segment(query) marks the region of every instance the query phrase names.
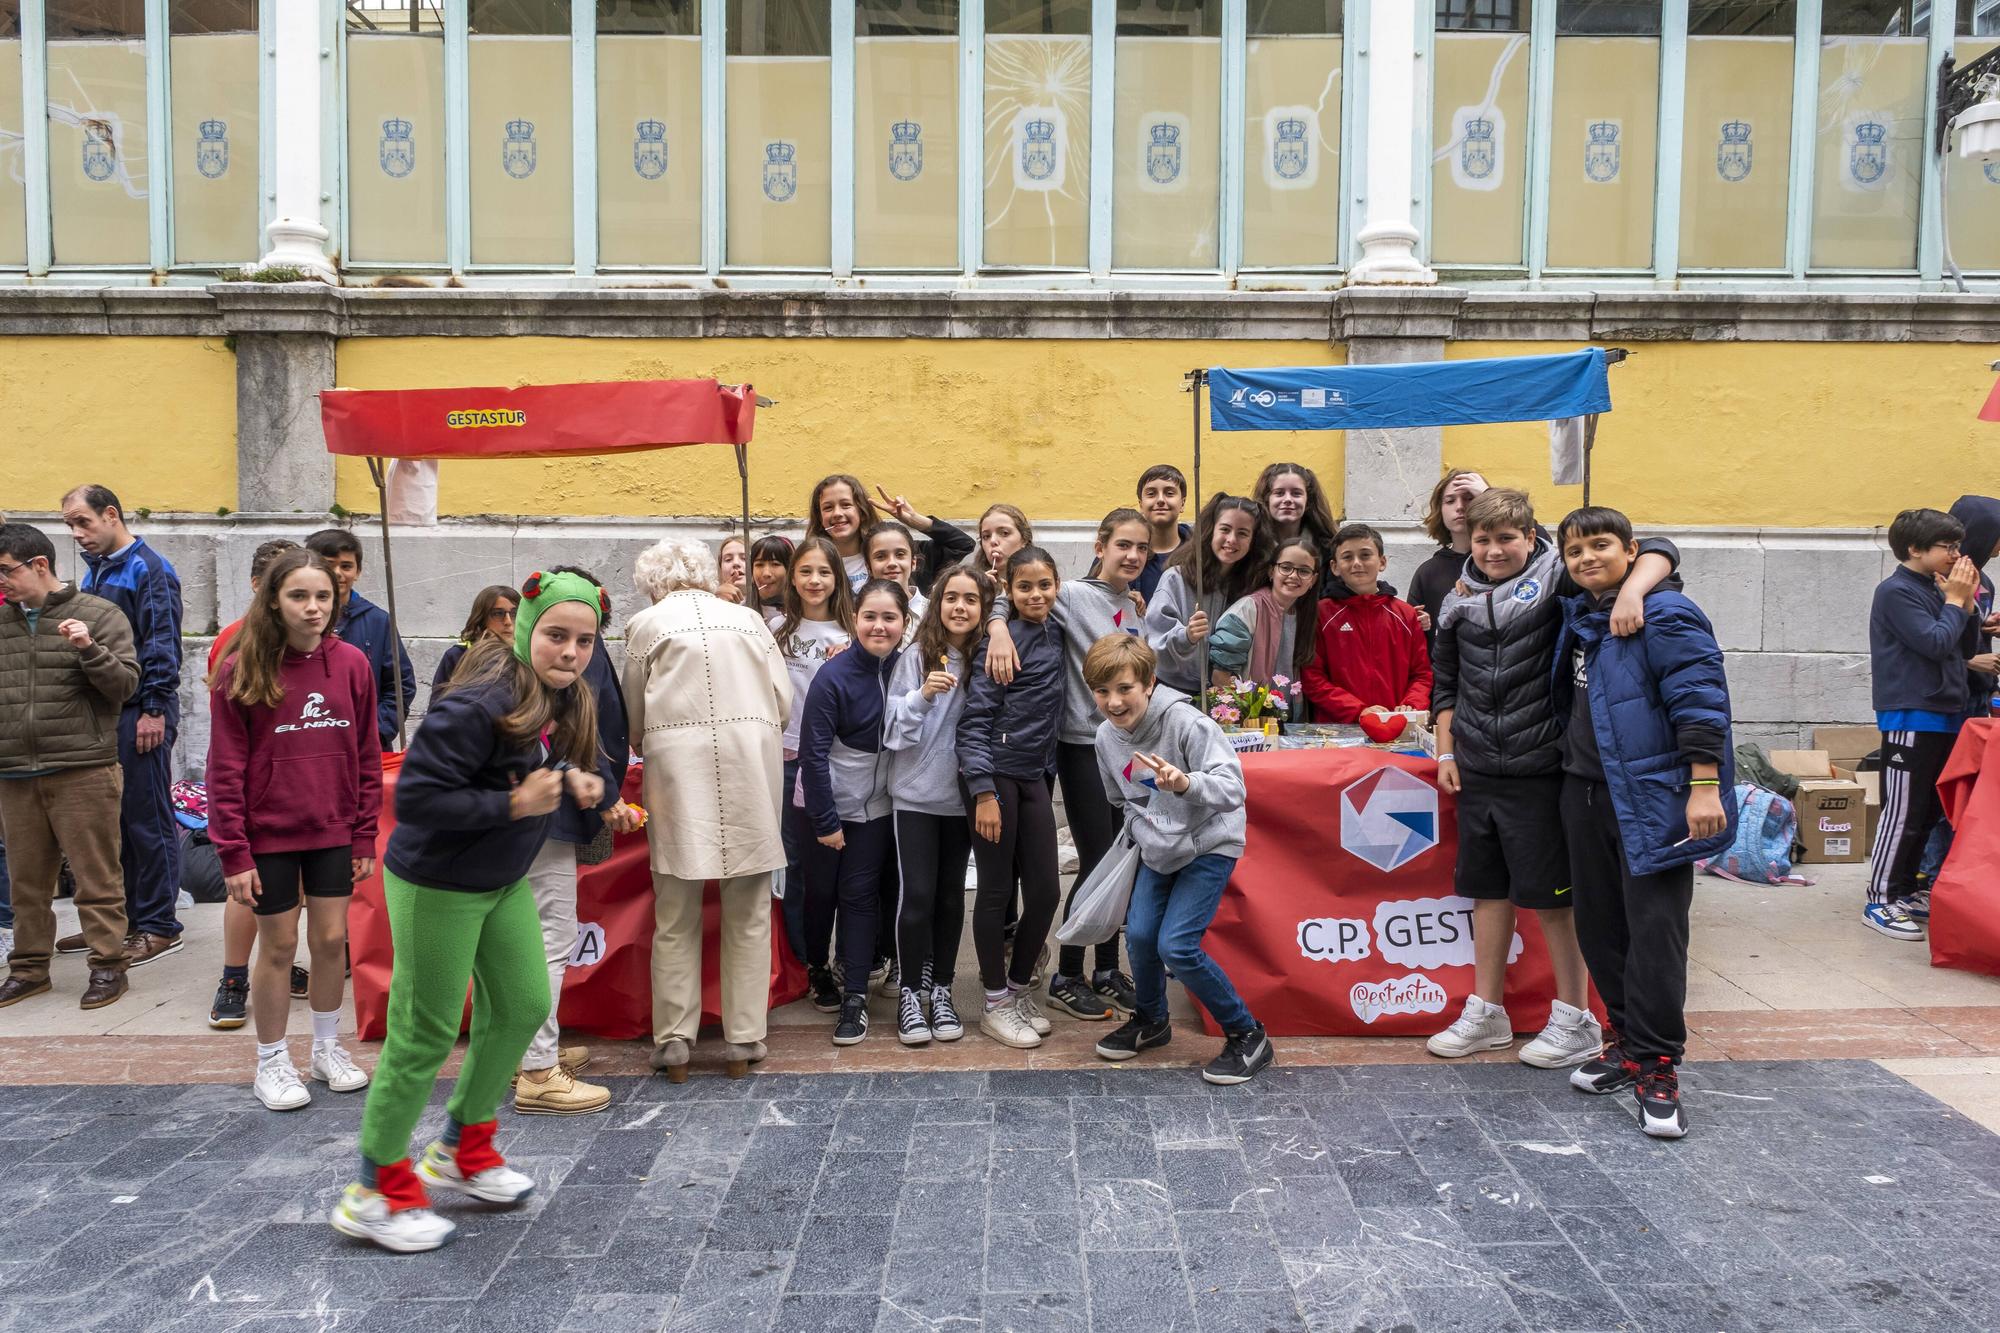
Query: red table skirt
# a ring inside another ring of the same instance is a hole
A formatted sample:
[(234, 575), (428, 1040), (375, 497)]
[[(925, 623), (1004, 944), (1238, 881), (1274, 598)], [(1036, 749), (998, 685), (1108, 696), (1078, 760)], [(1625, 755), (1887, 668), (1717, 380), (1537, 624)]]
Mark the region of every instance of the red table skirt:
[[(599, 865), (578, 867), (578, 941), (563, 985), (559, 1009), (562, 1026), (608, 1039), (633, 1039), (651, 1035), (651, 961), (654, 924), (654, 900), (645, 831), (616, 837), (611, 858)], [(377, 874), (356, 887), (349, 926), (353, 987), (359, 1035), (364, 1040), (380, 1039), (385, 1033), (388, 988), (393, 966), (393, 949), (378, 863)], [(714, 882), (705, 888), (703, 917), (702, 1002), (704, 1024), (720, 1022), (719, 937), (720, 907)], [(774, 1007), (800, 999), (807, 991), (805, 969), (790, 954), (774, 901), (770, 1004)], [(396, 756), (385, 756), (384, 807), (378, 847), (386, 848), (392, 830)], [(642, 803), (642, 765), (632, 765), (623, 791), (627, 801)]]
[(1954, 832), (1952, 847), (1932, 887), (1929, 939), (1932, 964), (2000, 976), (2000, 747), (1991, 743), (2000, 735), (2000, 719), (1974, 718), (1965, 723), (1938, 783), (1938, 790)]

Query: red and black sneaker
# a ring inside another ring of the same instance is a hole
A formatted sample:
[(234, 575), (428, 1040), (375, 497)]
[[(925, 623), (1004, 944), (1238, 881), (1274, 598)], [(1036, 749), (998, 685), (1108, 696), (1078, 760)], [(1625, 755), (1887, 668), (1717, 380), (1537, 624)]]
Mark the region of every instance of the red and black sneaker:
[(1680, 1101), (1677, 1071), (1672, 1061), (1666, 1057), (1657, 1057), (1640, 1075), (1636, 1090), (1636, 1095), (1642, 1116), (1642, 1127), (1647, 1136), (1676, 1139), (1687, 1135), (1688, 1122)]
[(1602, 1095), (1619, 1091), (1636, 1083), (1639, 1076), (1639, 1066), (1627, 1058), (1616, 1033), (1607, 1025), (1605, 1032), (1606, 1042), (1600, 1054), (1572, 1071), (1569, 1081), (1574, 1089), (1591, 1095)]

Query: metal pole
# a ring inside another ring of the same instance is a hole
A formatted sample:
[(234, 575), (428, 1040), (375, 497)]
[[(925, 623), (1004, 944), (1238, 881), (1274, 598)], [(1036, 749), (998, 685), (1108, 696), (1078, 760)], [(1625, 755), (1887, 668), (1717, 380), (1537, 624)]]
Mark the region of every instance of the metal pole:
[(387, 588), (386, 608), (390, 623), (393, 685), (397, 722), (397, 741), (399, 750), (407, 750), (406, 719), (403, 698), (402, 650), (396, 611), (396, 590), (386, 491), (386, 472), (383, 459), (371, 456), (367, 460), (371, 476), (377, 488), (382, 525), (384, 575)]
[[(1198, 368), (1186, 374), (1187, 390), (1192, 396), (1193, 453), (1192, 494), (1196, 519), (1194, 539), (1198, 544), (1201, 539), (1199, 524), (1202, 510), (1201, 455), (1203, 388), (1206, 382), (1206, 371)], [(1203, 572), (1208, 553), (1197, 544), (1193, 559), (1195, 604), (1197, 610), (1203, 607), (1205, 584)], [(1209, 639), (1205, 635), (1200, 644), (1199, 669), (1196, 697), (1198, 705), (1209, 689)]]
[(1583, 456), (1582, 463), (1582, 507), (1589, 507), (1591, 503), (1591, 475), (1592, 455), (1598, 419), (1598, 414), (1593, 413), (1586, 416), (1584, 424)]
[(752, 542), (750, 528), (750, 508), (747, 463), (747, 446), (743, 444), (735, 444), (734, 450), (738, 468), (741, 488), (741, 512), (743, 539), (745, 544), (746, 578), (747, 580), (750, 558), (750, 549)]

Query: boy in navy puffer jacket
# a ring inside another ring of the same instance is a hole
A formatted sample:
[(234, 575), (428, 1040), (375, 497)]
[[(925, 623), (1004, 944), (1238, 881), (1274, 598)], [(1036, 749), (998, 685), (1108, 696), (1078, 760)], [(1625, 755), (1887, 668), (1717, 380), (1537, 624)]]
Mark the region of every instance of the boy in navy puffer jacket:
[(1702, 611), (1680, 592), (1656, 590), (1644, 598), (1645, 623), (1634, 636), (1614, 638), (1608, 626), (1612, 606), (1639, 553), (1628, 519), (1615, 509), (1579, 508), (1564, 519), (1557, 538), (1569, 575), (1583, 593), (1566, 600), (1551, 682), (1562, 739), (1562, 810), (1579, 944), (1610, 1021), (1604, 1052), (1572, 1073), (1571, 1085), (1586, 1093), (1608, 1093), (1636, 1083), (1644, 1132), (1655, 1137), (1681, 1138), (1688, 1124), (1680, 1105), (1676, 1068), (1682, 1056), (1693, 862), (1729, 846), (1735, 821), (1729, 702), (1721, 650)]

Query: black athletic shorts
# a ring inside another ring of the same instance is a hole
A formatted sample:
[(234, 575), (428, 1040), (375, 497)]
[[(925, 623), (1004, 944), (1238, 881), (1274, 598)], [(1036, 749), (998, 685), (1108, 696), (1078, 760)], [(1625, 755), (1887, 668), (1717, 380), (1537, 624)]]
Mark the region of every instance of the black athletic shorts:
[(316, 897), (348, 897), (353, 893), (352, 845), (305, 851), (252, 854), (262, 888), (253, 910), (259, 916), (269, 916), (287, 912), (299, 906), (302, 886), (305, 895)]
[(1561, 814), (1562, 775), (1558, 773), (1531, 777), (1501, 778), (1477, 773), (1460, 765), (1461, 788), (1456, 801), (1459, 842), (1454, 884), (1459, 895), (1476, 900), (1509, 900), (1517, 907), (1542, 910), (1572, 907), (1568, 857)]

